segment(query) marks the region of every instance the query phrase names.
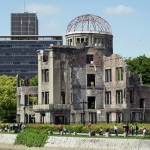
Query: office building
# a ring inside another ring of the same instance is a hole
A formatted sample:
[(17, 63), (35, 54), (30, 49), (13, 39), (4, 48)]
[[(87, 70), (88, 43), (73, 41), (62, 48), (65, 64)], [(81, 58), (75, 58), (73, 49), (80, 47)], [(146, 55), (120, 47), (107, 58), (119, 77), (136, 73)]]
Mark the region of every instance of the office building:
[(38, 21), (36, 13), (30, 13), (27, 12), (23, 13), (12, 13), (11, 16), (11, 35), (38, 35)]
[(11, 16), (11, 35), (9, 36), (0, 36), (0, 75), (17, 76), (15, 75), (19, 74), (24, 76), (33, 77), (38, 74), (38, 63), (36, 51), (38, 49), (44, 49), (49, 48), (50, 44), (57, 45), (62, 45), (62, 36), (39, 36), (38, 33), (38, 21), (36, 13), (30, 13), (24, 12), (26, 13), (12, 13)]

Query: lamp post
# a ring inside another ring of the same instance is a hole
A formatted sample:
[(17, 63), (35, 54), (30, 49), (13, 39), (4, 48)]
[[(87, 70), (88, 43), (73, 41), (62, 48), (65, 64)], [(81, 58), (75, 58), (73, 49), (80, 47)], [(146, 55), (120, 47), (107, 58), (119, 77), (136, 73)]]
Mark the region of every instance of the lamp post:
[(25, 123), (25, 118), (26, 120), (25, 111), (25, 106), (23, 107), (24, 111), (24, 125)]
[(83, 100), (83, 101), (78, 103), (83, 104), (83, 126), (85, 124), (85, 120), (84, 117), (85, 113), (84, 104), (87, 104), (87, 102)]

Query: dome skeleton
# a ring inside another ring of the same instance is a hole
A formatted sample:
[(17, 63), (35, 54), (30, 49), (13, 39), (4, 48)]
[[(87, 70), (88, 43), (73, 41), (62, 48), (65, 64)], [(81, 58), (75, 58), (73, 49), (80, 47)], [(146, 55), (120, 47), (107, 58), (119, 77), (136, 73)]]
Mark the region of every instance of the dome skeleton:
[[(91, 31), (102, 32), (112, 34), (111, 32), (111, 28), (107, 21), (102, 18), (101, 17), (89, 14), (84, 15), (80, 16), (79, 16), (72, 20), (67, 27), (67, 33), (71, 32), (82, 31)], [(87, 24), (87, 28), (86, 30), (86, 26)]]

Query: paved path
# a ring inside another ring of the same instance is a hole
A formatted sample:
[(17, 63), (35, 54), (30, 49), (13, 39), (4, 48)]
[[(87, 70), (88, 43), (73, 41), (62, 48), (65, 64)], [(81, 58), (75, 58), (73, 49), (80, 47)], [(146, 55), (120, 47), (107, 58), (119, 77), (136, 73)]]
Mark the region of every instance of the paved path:
[[(133, 134), (135, 135), (129, 134), (128, 136), (130, 137), (135, 136), (142, 137), (143, 135), (144, 134), (139, 134), (137, 135)], [(89, 136), (89, 134), (87, 133), (75, 133), (78, 135), (82, 135)], [(58, 132), (53, 132), (53, 134), (61, 134)], [(117, 136), (114, 134), (110, 134), (110, 138), (112, 136)], [(118, 136), (126, 136), (123, 134), (118, 134)], [(73, 133), (68, 133), (69, 132), (65, 133), (68, 135), (71, 134), (75, 134)], [(100, 136), (97, 134), (96, 132), (96, 136)], [(105, 133), (102, 135), (105, 136)]]

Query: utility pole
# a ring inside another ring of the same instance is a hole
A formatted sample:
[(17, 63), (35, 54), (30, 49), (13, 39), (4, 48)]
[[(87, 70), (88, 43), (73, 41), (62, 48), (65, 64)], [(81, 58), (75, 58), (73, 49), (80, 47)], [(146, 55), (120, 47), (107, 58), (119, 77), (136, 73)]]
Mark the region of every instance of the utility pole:
[(83, 125), (85, 125), (85, 119), (84, 116), (85, 118), (85, 113), (84, 104), (87, 104), (87, 102), (83, 100), (83, 101), (78, 103), (83, 104)]

